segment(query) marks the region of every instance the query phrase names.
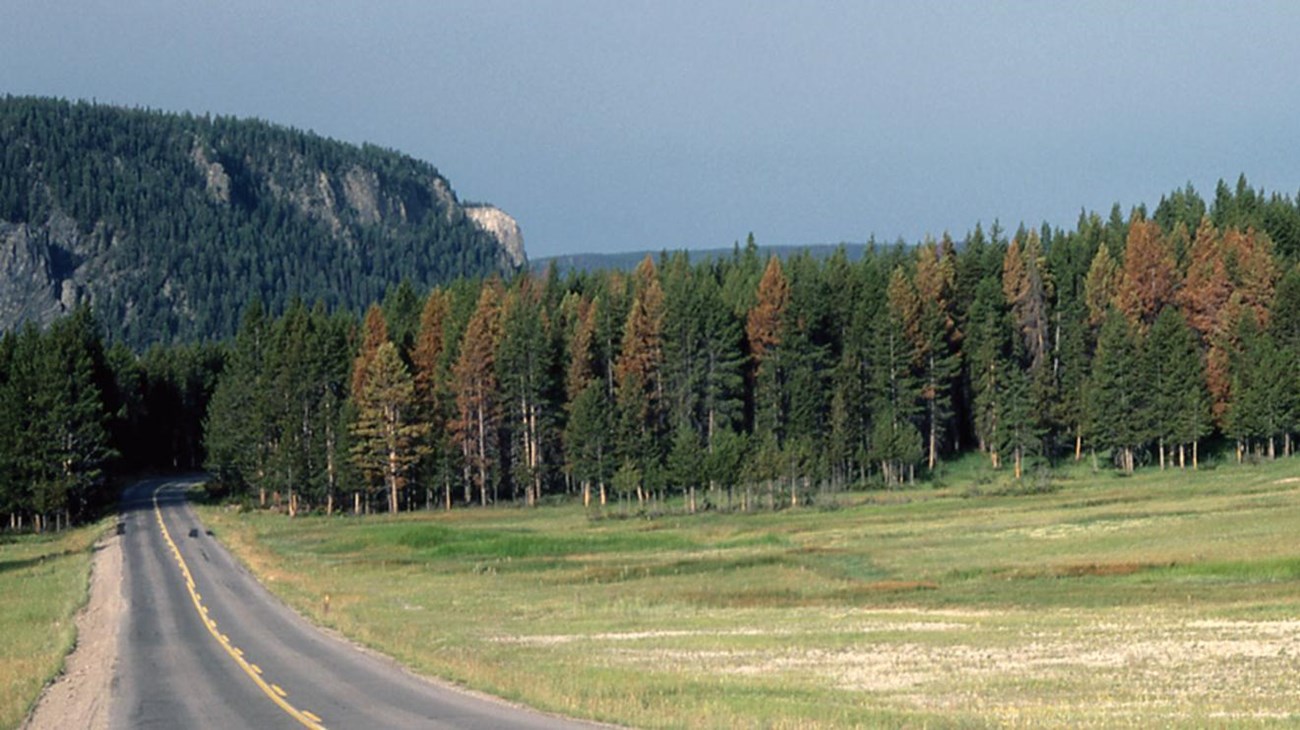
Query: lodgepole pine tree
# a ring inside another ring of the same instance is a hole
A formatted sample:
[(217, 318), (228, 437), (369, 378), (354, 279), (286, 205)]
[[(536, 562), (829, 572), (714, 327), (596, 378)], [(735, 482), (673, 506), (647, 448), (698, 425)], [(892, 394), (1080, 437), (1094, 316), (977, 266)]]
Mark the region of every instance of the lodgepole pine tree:
[(1099, 330), (1108, 315), (1118, 284), (1120, 275), (1118, 266), (1111, 255), (1108, 245), (1102, 242), (1092, 260), (1087, 273), (1084, 286), (1084, 295), (1087, 312), (1087, 322), (1093, 330)]
[(1146, 364), (1143, 371), (1151, 378), (1151, 407), (1153, 430), (1157, 443), (1160, 467), (1164, 469), (1173, 459), (1173, 453), (1166, 453), (1168, 449), (1177, 448), (1178, 466), (1184, 468), (1190, 455), (1194, 469), (1198, 464), (1198, 441), (1209, 433), (1211, 425), (1208, 393), (1205, 386), (1204, 369), (1196, 336), (1181, 313), (1175, 307), (1166, 307), (1156, 319), (1147, 338), (1145, 350)]
[(370, 480), (381, 482), (387, 491), (389, 512), (395, 514), (400, 508), (400, 490), (405, 486), (411, 467), (418, 462), (424, 449), (422, 441), (429, 424), (416, 418), (415, 396), (413, 381), (394, 344), (386, 342), (379, 346), (368, 366), (361, 392), (355, 395), (356, 418), (353, 428), (355, 439), (353, 454), (359, 468)]
[(929, 241), (917, 250), (916, 287), (919, 300), (916, 347), (916, 358), (920, 365), (921, 379), (921, 395), (925, 409), (927, 469), (934, 470), (937, 464), (940, 441), (948, 430), (953, 410), (951, 395), (955, 378), (960, 370), (959, 342), (962, 335), (957, 331), (953, 308), (953, 290), (955, 282), (955, 252), (949, 240), (943, 248)]
[(547, 395), (552, 367), (552, 359), (549, 319), (542, 310), (541, 289), (530, 276), (522, 275), (507, 296), (503, 307), (501, 336), (496, 357), (497, 376), (504, 410), (510, 415), (504, 421), (508, 425), (511, 461), (516, 482), (524, 485), (525, 503), (534, 507), (541, 497), (544, 474), (543, 443), (550, 428), (552, 417)]
[(1139, 333), (1145, 335), (1163, 308), (1173, 301), (1175, 292), (1180, 283), (1175, 255), (1171, 239), (1164, 235), (1156, 223), (1135, 216), (1129, 227), (1124, 259), (1114, 297), (1116, 307)]
[(462, 454), (465, 473), (466, 501), (470, 500), (471, 486), (477, 489), (480, 505), (487, 505), (489, 488), (493, 486), (492, 471), (497, 449), (496, 439), (500, 416), (495, 361), (497, 344), (500, 338), (500, 283), (494, 279), (482, 286), (475, 310), (467, 325), (461, 344), (460, 353), (452, 371), (452, 387), (455, 397), (458, 415), (451, 427)]
[(1283, 375), (1291, 384), (1287, 401), (1287, 426), (1283, 436), (1283, 453), (1289, 457), (1294, 451), (1293, 434), (1300, 430), (1300, 265), (1293, 265), (1279, 281), (1270, 319), (1270, 331), (1277, 343), (1285, 363)]
[(1090, 384), (1090, 432), (1097, 447), (1111, 450), (1113, 459), (1126, 474), (1132, 474), (1135, 467), (1135, 451), (1147, 440), (1149, 431), (1149, 392), (1142, 377), (1140, 357), (1135, 335), (1124, 316), (1113, 310), (1102, 326)]
[(639, 503), (646, 499), (648, 487), (656, 486), (659, 475), (661, 442), (664, 429), (663, 346), (664, 297), (654, 262), (647, 256), (638, 266), (634, 275), (634, 292), (624, 327), (619, 356), (614, 365), (620, 421), (620, 449), (625, 464), (630, 463), (635, 467), (634, 473), (642, 480), (636, 489)]
[(915, 424), (920, 394), (913, 369), (913, 348), (911, 344), (916, 338), (919, 303), (913, 287), (900, 265), (892, 271), (886, 293), (886, 316), (879, 324), (875, 335), (872, 359), (875, 363), (871, 388), (872, 429), (870, 439), (872, 457), (880, 466), (885, 485), (890, 486), (913, 480), (915, 463), (923, 457), (920, 433)]
[(205, 443), (208, 453), (207, 468), (216, 474), (221, 483), (237, 490), (252, 486), (258, 490), (260, 506), (266, 506), (267, 479), (276, 439), (274, 418), (271, 412), (271, 324), (259, 300), (254, 300), (246, 309), (224, 372), (213, 393), (205, 426)]
[(573, 329), (568, 346), (568, 364), (565, 387), (567, 420), (563, 436), (565, 450), (566, 468), (580, 486), (585, 507), (591, 505), (593, 484), (597, 486), (600, 506), (606, 506), (608, 498), (607, 489), (612, 461), (613, 406), (604, 378), (597, 371), (597, 339), (600, 299), (589, 300), (579, 297), (575, 305)]
[(411, 354), (414, 396), (417, 417), (429, 425), (425, 446), (425, 466), (420, 472), (431, 482), (426, 482), (426, 491), (433, 492), (432, 483), (442, 482), (444, 509), (450, 509), (452, 504), (451, 480), (447, 436), (449, 418), (448, 393), (448, 366), (446, 362), (446, 344), (448, 321), (451, 315), (451, 296), (449, 292), (435, 287), (423, 304)]
[(1048, 352), (1048, 300), (1050, 296), (1050, 282), (1044, 270), (1045, 263), (1039, 234), (1034, 230), (1014, 239), (1005, 253), (1002, 281), (1003, 292), (1023, 342), (1031, 373), (1037, 373), (1041, 371)]
[(354, 397), (365, 390), (365, 380), (368, 376), (370, 363), (376, 355), (380, 346), (389, 340), (388, 328), (383, 311), (378, 304), (372, 304), (367, 310), (364, 317), (362, 327), (362, 340), (360, 350), (353, 366), (350, 392)]
[(785, 418), (785, 410), (781, 398), (782, 393), (781, 380), (784, 376), (781, 354), (781, 345), (785, 324), (785, 315), (790, 299), (790, 288), (779, 259), (773, 255), (768, 262), (756, 289), (755, 300), (746, 317), (746, 332), (750, 355), (753, 396), (754, 430), (756, 434), (772, 434), (779, 439), (781, 427)]

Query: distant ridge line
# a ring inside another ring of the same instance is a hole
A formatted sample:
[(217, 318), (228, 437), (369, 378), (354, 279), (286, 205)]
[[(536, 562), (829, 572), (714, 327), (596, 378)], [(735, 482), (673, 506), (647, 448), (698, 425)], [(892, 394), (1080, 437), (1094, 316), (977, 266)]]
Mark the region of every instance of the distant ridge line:
[[(647, 255), (658, 261), (661, 256), (685, 251), (693, 262), (709, 261), (730, 256), (737, 250), (743, 253), (745, 249), (744, 245), (737, 247), (723, 247), (704, 249), (648, 249), (628, 252), (564, 254), (554, 256), (530, 258), (528, 267), (535, 272), (543, 272), (549, 266), (554, 266), (560, 274), (571, 271), (592, 272), (606, 270), (619, 270), (632, 271)], [(776, 255), (783, 260), (805, 252), (817, 259), (828, 258), (843, 246), (848, 258), (853, 261), (860, 260), (869, 247), (890, 248), (896, 244), (844, 243), (834, 244), (772, 245), (760, 245), (756, 248), (761, 258), (765, 259), (772, 255)]]

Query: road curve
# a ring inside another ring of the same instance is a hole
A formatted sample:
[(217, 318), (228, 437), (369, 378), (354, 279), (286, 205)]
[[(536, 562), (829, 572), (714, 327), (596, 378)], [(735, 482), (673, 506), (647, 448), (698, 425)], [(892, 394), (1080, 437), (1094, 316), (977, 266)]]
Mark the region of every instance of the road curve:
[(196, 480), (147, 480), (129, 488), (122, 499), (126, 611), (124, 616), (115, 671), (112, 728), (476, 728), (563, 729), (595, 726), (538, 713), (422, 680), (381, 657), (373, 656), (316, 629), (266, 591), (205, 529), (186, 501), (185, 492)]

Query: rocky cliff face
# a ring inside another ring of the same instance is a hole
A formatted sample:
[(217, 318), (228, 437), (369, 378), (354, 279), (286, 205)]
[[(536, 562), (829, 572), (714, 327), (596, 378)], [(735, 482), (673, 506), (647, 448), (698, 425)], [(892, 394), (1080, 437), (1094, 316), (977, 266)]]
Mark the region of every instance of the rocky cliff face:
[(82, 302), (89, 302), (113, 335), (137, 345), (170, 340), (221, 337), (233, 332), (244, 304), (256, 296), (274, 312), (295, 298), (359, 310), (403, 279), (424, 288), (459, 276), (514, 272), (526, 261), (519, 223), (496, 207), (462, 205), (446, 180), (431, 165), (386, 149), (353, 146), (257, 121), (174, 115), (38, 99), (0, 98), (0, 331), (31, 321), (44, 324)]
[(501, 247), (504, 265), (514, 268), (521, 267), (526, 261), (522, 232), (516, 220), (508, 214), (494, 206), (478, 204), (465, 206), (465, 211), (471, 220), (482, 230), (492, 235)]

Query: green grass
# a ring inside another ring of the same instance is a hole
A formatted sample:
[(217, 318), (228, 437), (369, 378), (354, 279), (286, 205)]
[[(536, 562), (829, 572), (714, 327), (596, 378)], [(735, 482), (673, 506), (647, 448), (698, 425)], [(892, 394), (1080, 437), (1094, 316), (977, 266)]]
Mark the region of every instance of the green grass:
[(1025, 490), (967, 461), (948, 467), (939, 487), (860, 495), (818, 507), (773, 513), (669, 515), (651, 519), (608, 519), (574, 505), (532, 510), (509, 508), (366, 518), (289, 518), (205, 508), (205, 520), (273, 589), (309, 616), (424, 672), (553, 711), (644, 727), (1262, 726), (1300, 722), (1300, 697), (1293, 690), (1300, 640), (1300, 460), (1265, 465), (1120, 477), (1078, 466)]
[(0, 728), (17, 728), (29, 713), (45, 684), (62, 670), (64, 658), (73, 647), (76, 636), (74, 616), (86, 602), (93, 542), (103, 530), (102, 524), (55, 534), (0, 537), (0, 641)]

